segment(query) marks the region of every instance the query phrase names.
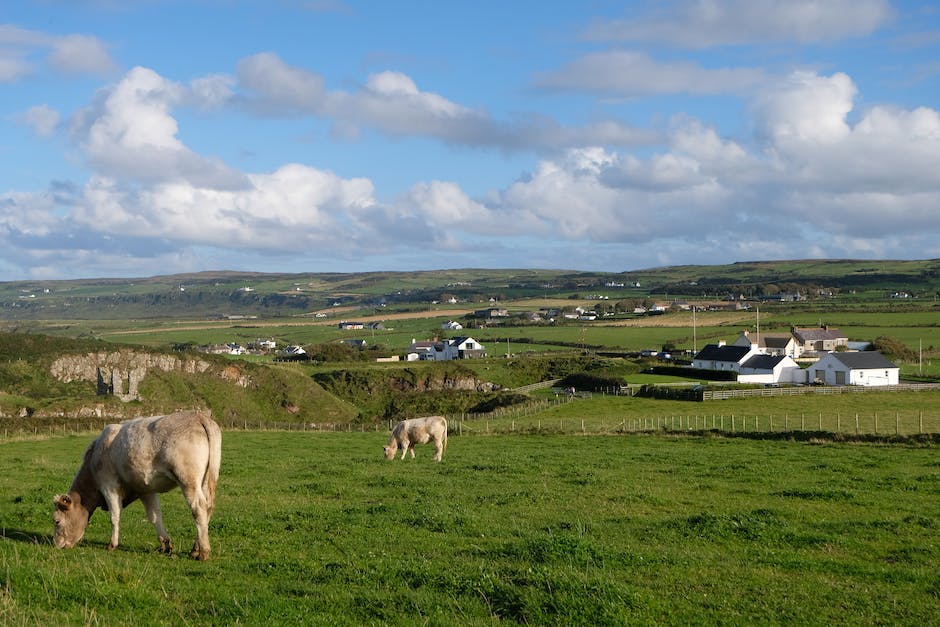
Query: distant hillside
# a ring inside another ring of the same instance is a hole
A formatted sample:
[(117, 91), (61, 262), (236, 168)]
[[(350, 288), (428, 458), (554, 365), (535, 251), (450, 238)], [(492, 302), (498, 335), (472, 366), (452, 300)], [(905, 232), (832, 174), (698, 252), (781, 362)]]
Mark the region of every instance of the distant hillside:
[(502, 269), (465, 269), (407, 272), (321, 273), (286, 274), (218, 271), (131, 279), (104, 278), (61, 281), (26, 281), (0, 282), (0, 320), (84, 320), (253, 316), (276, 317), (303, 315), (332, 307), (421, 306), (452, 297), (464, 302), (508, 301), (521, 298), (586, 296), (604, 290), (628, 298), (653, 296), (713, 298), (733, 294), (751, 297), (782, 291), (808, 293), (862, 293), (876, 298), (899, 290), (931, 299), (940, 293), (940, 260), (899, 261), (845, 260), (745, 261), (727, 265), (675, 266), (614, 273), (549, 270)]
[(243, 422), (343, 423), (355, 420), (359, 413), (356, 408), (327, 392), (299, 369), (284, 365), (262, 365), (199, 354), (169, 353), (136, 348), (116, 347), (101, 342), (63, 339), (37, 335), (0, 333), (0, 416), (6, 425), (13, 421), (28, 423), (56, 422), (63, 417), (116, 420), (142, 415), (165, 413), (180, 408), (209, 407), (218, 418)]

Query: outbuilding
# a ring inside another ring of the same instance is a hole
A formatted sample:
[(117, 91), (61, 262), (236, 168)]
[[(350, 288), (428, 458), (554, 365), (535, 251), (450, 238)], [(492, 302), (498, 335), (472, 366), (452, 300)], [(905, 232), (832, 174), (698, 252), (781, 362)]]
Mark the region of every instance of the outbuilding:
[(828, 385), (847, 385), (876, 386), (897, 385), (899, 381), (899, 368), (880, 353), (876, 351), (863, 351), (859, 352), (832, 352), (827, 354), (809, 368), (812, 381)]

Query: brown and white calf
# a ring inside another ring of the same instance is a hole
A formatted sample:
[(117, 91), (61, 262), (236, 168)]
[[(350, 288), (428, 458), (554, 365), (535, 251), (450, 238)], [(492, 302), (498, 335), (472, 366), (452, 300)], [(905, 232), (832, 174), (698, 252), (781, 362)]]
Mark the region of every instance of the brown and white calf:
[(110, 551), (118, 546), (121, 510), (137, 499), (141, 500), (151, 523), (155, 526), (162, 552), (171, 553), (172, 545), (163, 523), (158, 494), (180, 486), (194, 518), (197, 534), (191, 557), (206, 561), (210, 553), (208, 526), (213, 510), (221, 458), (221, 430), (207, 411), (183, 411), (167, 415), (136, 418), (119, 424), (108, 424), (85, 452), (83, 461), (67, 494), (56, 495), (54, 502), (54, 545), (60, 548), (71, 548), (82, 539), (92, 515), (99, 506), (110, 513), (111, 528)]
[(445, 418), (441, 416), (430, 416), (432, 417), (416, 418), (400, 421), (393, 430), (388, 444), (384, 448), (385, 457), (389, 460), (394, 458), (398, 449), (401, 448), (402, 452), (401, 459), (405, 458), (407, 452), (411, 451), (411, 458), (415, 457), (414, 448), (415, 444), (425, 444), (433, 440), (435, 447), (434, 461), (440, 461), (447, 444), (447, 423)]

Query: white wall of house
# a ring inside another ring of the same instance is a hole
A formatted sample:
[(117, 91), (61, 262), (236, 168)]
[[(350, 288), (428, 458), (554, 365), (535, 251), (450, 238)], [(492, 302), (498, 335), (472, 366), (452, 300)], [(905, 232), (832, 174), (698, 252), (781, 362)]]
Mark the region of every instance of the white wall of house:
[(742, 366), (739, 371), (738, 382), (743, 383), (773, 384), (774, 383), (805, 383), (805, 372), (800, 368), (798, 364), (789, 357), (785, 357), (771, 370), (767, 370), (747, 368)]
[(848, 385), (871, 386), (896, 385), (899, 383), (899, 368), (850, 368), (837, 359), (831, 352), (809, 367), (809, 381), (818, 380), (827, 385)]

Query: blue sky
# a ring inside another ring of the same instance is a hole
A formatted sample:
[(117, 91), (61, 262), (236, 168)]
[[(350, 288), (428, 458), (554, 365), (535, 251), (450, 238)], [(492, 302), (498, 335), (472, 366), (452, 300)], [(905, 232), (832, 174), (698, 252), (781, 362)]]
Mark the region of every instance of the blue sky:
[(683, 0), (651, 2), (590, 1), (362, 2), (356, 0), (186, 1), (142, 0), (38, 0), (4, 4), (0, 22), (0, 280), (150, 275), (221, 269), (272, 272), (411, 270), (476, 267), (553, 268), (618, 272), (666, 265), (805, 258), (940, 258), (940, 6), (928, 1), (848, 0)]

